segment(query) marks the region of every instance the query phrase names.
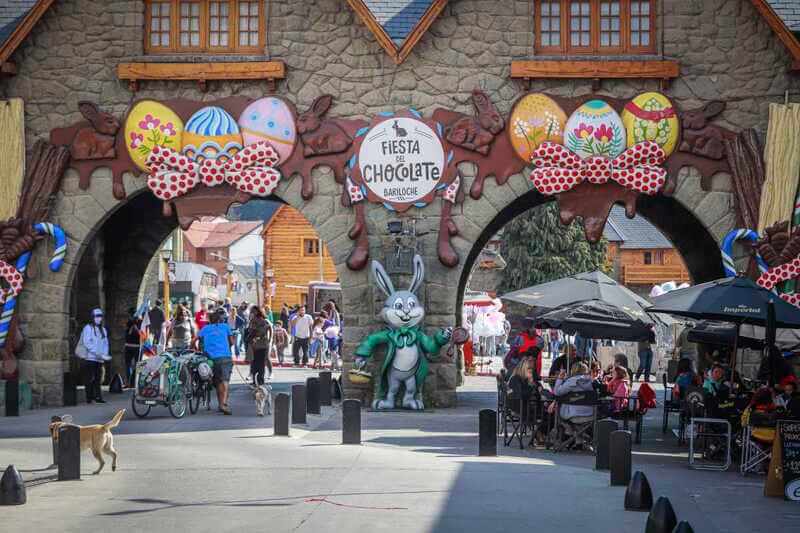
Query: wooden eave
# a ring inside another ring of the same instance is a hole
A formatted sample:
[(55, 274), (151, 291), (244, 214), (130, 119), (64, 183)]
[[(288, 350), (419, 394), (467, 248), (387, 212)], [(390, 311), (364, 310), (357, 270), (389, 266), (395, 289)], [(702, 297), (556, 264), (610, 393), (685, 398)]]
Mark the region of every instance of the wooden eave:
[(274, 90), (275, 81), (285, 78), (286, 69), (283, 61), (277, 60), (265, 61), (233, 62), (170, 63), (162, 62), (126, 62), (118, 64), (117, 73), (119, 79), (128, 81), (130, 87), (134, 92), (138, 90), (138, 82), (146, 80), (195, 80), (205, 90), (206, 82), (210, 80), (265, 80), (270, 83), (270, 88)]
[(14, 63), (7, 61), (11, 56), (27, 37), (40, 19), (56, 0), (38, 0), (5, 42), (0, 47), (0, 71), (4, 75), (12, 75), (16, 74), (16, 67)]
[(408, 56), (413, 48), (419, 41), (447, 4), (448, 0), (435, 0), (420, 19), (412, 31), (407, 37), (399, 49), (374, 17), (372, 13), (362, 0), (347, 0), (348, 3), (362, 21), (376, 38), (378, 42), (396, 64), (401, 64)]
[(793, 60), (790, 70), (795, 71), (800, 70), (800, 42), (788, 28), (766, 0), (751, 0), (752, 3), (788, 50)]
[(678, 61), (667, 60), (552, 60), (518, 60), (511, 63), (511, 78), (527, 80), (540, 79), (589, 79), (597, 81), (604, 79), (659, 79), (664, 86), (671, 80), (679, 76), (680, 68)]

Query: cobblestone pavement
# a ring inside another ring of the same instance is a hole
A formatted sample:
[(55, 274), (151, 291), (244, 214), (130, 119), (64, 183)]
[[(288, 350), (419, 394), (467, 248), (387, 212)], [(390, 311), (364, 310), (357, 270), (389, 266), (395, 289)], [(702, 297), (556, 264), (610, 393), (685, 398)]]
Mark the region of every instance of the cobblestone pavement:
[[(594, 471), (592, 456), (505, 447), (498, 440), (498, 458), (477, 458), (477, 410), (495, 404), (493, 378), (470, 378), (459, 394), (459, 408), (424, 412), (363, 413), (363, 446), (342, 446), (339, 407), (324, 408), (321, 416), (310, 415), (308, 425), (292, 427), (290, 438), (272, 437), (272, 418), (257, 418), (246, 387), (240, 383), (233, 384), (233, 417), (206, 412), (175, 421), (164, 409), (141, 421), (128, 414), (114, 437), (120, 456), (118, 471), (90, 475), (96, 464), (89, 453), (82, 454), (82, 481), (55, 482), (53, 470), (46, 470), (52, 455), (46, 428), (50, 415), (70, 411), (78, 423), (103, 422), (129, 401), (127, 394), (105, 405), (29, 412), (17, 419), (0, 418), (0, 467), (14, 462), (28, 482), (28, 503), (21, 507), (4, 507), (0, 518), (6, 531), (116, 531), (143, 530), (241, 531), (249, 526), (272, 531), (511, 531), (515, 530), (603, 532), (608, 531), (643, 532), (647, 515), (623, 511), (624, 488), (608, 487), (608, 474)], [(675, 438), (660, 434), (660, 411), (650, 413), (643, 444), (634, 448), (634, 467), (647, 473), (656, 496), (668, 495), (680, 519), (689, 520), (697, 532), (765, 532), (793, 530), (800, 519), (800, 507), (762, 496), (763, 477), (740, 477), (737, 472), (698, 472), (686, 468), (686, 450), (676, 446)], [(276, 372), (274, 390), (280, 393), (313, 373), (307, 370), (280, 369)]]

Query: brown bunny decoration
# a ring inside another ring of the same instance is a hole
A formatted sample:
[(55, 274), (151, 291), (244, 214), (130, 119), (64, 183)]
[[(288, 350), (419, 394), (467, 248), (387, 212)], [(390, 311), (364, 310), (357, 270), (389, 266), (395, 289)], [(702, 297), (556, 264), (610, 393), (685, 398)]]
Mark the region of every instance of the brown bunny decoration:
[(463, 117), (446, 129), (446, 140), (453, 145), (485, 155), (489, 154), (490, 146), (496, 135), (502, 131), (505, 125), (504, 119), (498, 112), (485, 92), (477, 88), (472, 91), (472, 101), (476, 113), (476, 117)]
[(78, 102), (78, 107), (83, 116), (89, 121), (89, 125), (78, 130), (70, 147), (71, 156), (73, 160), (115, 159), (116, 155), (115, 145), (117, 133), (120, 127), (120, 123), (118, 119), (109, 113), (101, 111), (96, 104), (86, 101)]
[(765, 230), (765, 235), (758, 240), (753, 246), (755, 250), (759, 253), (767, 264), (771, 267), (776, 267), (793, 260), (800, 254), (800, 226), (795, 227), (793, 231), (789, 232), (789, 222), (785, 221), (774, 224)]
[(331, 120), (322, 120), (332, 104), (333, 97), (329, 95), (322, 95), (314, 100), (311, 106), (297, 118), (297, 130), (301, 137), (304, 147), (304, 157), (341, 153), (345, 151), (351, 146), (353, 140), (341, 127)]
[(710, 119), (722, 113), (726, 107), (725, 101), (711, 101), (701, 108), (684, 112), (681, 116), (682, 130), (682, 140), (679, 151), (686, 152), (711, 159), (718, 160), (725, 158), (725, 149), (724, 140), (734, 136), (731, 132), (718, 126), (709, 124)]

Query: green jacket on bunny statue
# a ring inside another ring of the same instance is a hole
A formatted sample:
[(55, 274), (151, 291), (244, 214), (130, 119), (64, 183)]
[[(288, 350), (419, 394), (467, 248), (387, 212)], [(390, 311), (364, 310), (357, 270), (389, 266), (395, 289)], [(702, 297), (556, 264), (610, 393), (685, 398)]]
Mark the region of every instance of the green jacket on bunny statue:
[(420, 324), (424, 318), (425, 312), (415, 293), (421, 285), (424, 277), (424, 264), (420, 255), (415, 255), (413, 261), (414, 269), (412, 283), (408, 290), (395, 291), (391, 280), (379, 262), (372, 261), (372, 272), (378, 287), (388, 296), (380, 315), (389, 327), (364, 337), (355, 352), (356, 359), (355, 366), (360, 369), (366, 365), (366, 359), (372, 356), (376, 346), (387, 344), (387, 352), (381, 368), (376, 395), (373, 405), (373, 409), (391, 409), (395, 407), (395, 400), (401, 385), (406, 385), (401, 407), (418, 411), (424, 409), (422, 398), (422, 389), (428, 370), (428, 359), (437, 357), (441, 348), (449, 342), (452, 332), (450, 328), (441, 330), (431, 337), (423, 332)]

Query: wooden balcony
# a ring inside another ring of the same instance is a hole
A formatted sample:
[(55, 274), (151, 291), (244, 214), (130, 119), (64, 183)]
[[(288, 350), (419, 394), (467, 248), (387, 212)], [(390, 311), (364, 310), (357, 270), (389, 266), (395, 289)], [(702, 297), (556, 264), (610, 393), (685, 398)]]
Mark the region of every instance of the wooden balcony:
[(680, 265), (655, 265), (633, 264), (631, 265), (622, 265), (622, 271), (621, 282), (626, 285), (649, 285), (660, 284), (669, 281), (675, 281), (676, 283), (691, 282), (688, 271)]

